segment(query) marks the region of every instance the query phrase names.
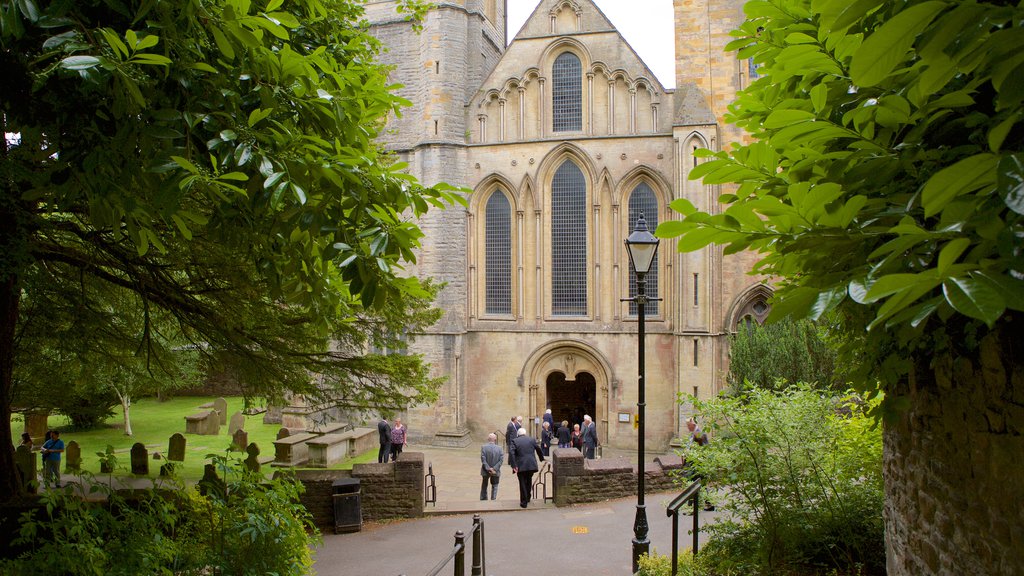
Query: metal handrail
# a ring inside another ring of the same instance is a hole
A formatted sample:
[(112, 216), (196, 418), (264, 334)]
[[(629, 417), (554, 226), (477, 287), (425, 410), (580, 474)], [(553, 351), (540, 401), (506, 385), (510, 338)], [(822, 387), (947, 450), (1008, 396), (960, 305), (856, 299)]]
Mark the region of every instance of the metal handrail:
[(694, 557), (698, 552), (699, 520), (699, 493), (702, 486), (701, 477), (697, 474), (693, 483), (667, 505), (666, 515), (672, 518), (672, 557), (671, 561), (672, 571), (672, 576), (676, 576), (678, 569), (678, 523), (679, 509), (688, 501), (692, 501), (693, 509), (693, 543), (692, 548)]
[[(472, 555), (471, 576), (483, 576), (485, 572), (485, 548), (483, 520), (479, 514), (475, 514), (473, 518), (473, 525), (469, 532), (472, 539)], [(465, 565), (466, 535), (460, 530), (455, 532), (455, 542), (453, 547), (446, 557), (437, 564), (426, 576), (437, 576), (454, 558), (454, 576), (465, 576)]]
[(432, 504), (436, 507), (437, 496), (436, 495), (436, 477), (433, 472), (432, 467), (432, 463), (428, 463), (428, 472), (425, 476), (424, 481), (424, 496), (425, 504)]
[(549, 461), (545, 461), (534, 480), (532, 488), (533, 498), (538, 498), (538, 488), (542, 486), (543, 501), (553, 500), (553, 493), (549, 497), (547, 491), (548, 484), (546, 477), (551, 478), (553, 475)]

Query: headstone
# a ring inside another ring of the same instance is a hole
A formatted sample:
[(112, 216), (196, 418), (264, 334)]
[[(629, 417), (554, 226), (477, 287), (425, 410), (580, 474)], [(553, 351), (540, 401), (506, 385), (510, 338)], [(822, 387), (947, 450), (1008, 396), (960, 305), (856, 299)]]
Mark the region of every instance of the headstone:
[(227, 415), (227, 401), (222, 397), (221, 397), (214, 400), (214, 408), (219, 415), (219, 425), (226, 425), (228, 416)]
[(15, 451), (15, 464), (21, 481), (29, 493), (35, 493), (37, 483), (37, 463), (35, 454), (30, 451), (26, 446), (18, 446)]
[(248, 434), (245, 430), (239, 429), (232, 436), (231, 450), (241, 452), (248, 444)]
[(223, 498), (226, 491), (226, 487), (224, 481), (217, 476), (214, 464), (204, 464), (204, 474), (197, 484), (201, 495), (214, 495)]
[(175, 433), (170, 437), (167, 455), (167, 459), (170, 461), (174, 461), (183, 462), (185, 458), (186, 439), (181, 433)]
[(148, 452), (145, 446), (141, 443), (136, 442), (131, 449), (131, 473), (137, 475), (148, 475), (149, 471)]
[(200, 426), (201, 431), (200, 435), (219, 435), (219, 427), (221, 423), (221, 418), (217, 411), (215, 410), (209, 412)]
[(260, 473), (260, 463), (258, 458), (260, 453), (258, 446), (254, 443), (250, 443), (246, 449), (247, 457), (244, 461), (244, 466), (253, 473)]
[(242, 430), (244, 428), (245, 420), (245, 416), (240, 412), (236, 412), (230, 417), (229, 430), (229, 434), (233, 436), (238, 430)]
[(288, 428), (283, 427), (278, 431), (276, 439), (279, 440), (286, 438), (290, 435), (290, 432)]
[(81, 468), (82, 460), (80, 447), (77, 441), (71, 440), (66, 446), (64, 455), (65, 457), (65, 471), (68, 472), (79, 471)]
[(48, 429), (48, 421), (49, 411), (32, 411), (24, 413), (24, 432), (28, 433), (37, 445), (41, 445)]

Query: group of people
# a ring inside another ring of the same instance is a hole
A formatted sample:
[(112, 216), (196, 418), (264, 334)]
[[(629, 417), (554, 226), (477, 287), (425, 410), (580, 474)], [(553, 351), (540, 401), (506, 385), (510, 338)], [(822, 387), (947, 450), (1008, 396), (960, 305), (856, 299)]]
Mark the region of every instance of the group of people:
[[(61, 487), (60, 467), (61, 461), (61, 455), (65, 449), (65, 444), (60, 438), (60, 430), (48, 430), (45, 435), (45, 440), (41, 447), (40, 451), (43, 463), (43, 477), (46, 484), (57, 488)], [(34, 443), (29, 433), (25, 432), (21, 436), (21, 446), (25, 446), (30, 451), (34, 449)]]
[(401, 418), (395, 418), (393, 426), (383, 415), (378, 423), (379, 441), (380, 446), (378, 454), (378, 462), (383, 463), (396, 461), (398, 457), (402, 452), (406, 443), (407, 433), (407, 429), (402, 423)]
[(556, 445), (560, 448), (576, 448), (584, 453), (584, 457), (588, 459), (594, 459), (596, 450), (599, 445), (597, 426), (589, 415), (584, 415), (582, 425), (576, 423), (570, 429), (568, 421), (563, 420), (560, 424), (554, 422), (550, 409), (547, 409), (543, 417), (541, 436), (541, 448), (547, 456), (551, 446)]

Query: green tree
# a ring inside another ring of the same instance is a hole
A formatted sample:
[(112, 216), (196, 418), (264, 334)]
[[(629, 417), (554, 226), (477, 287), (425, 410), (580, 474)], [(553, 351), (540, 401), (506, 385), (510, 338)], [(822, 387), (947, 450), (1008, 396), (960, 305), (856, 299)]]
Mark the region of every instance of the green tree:
[[(840, 350), (855, 385), (869, 395), (887, 391), (881, 410), (889, 416), (886, 442), (901, 455), (892, 459), (886, 487), (893, 500), (889, 553), (904, 554), (929, 532), (899, 525), (922, 521), (911, 507), (926, 497), (950, 516), (956, 515), (951, 499), (938, 487), (970, 477), (981, 486), (990, 481), (1006, 488), (997, 499), (973, 494), (971, 508), (999, 516), (1000, 501), (1024, 497), (1024, 485), (1002, 483), (996, 470), (1017, 461), (1009, 440), (1022, 432), (1009, 399), (1019, 396), (1024, 369), (1018, 341), (1024, 308), (1024, 126), (1024, 53), (1021, 49), (1024, 8), (1018, 3), (939, 0), (753, 0), (730, 48), (757, 64), (760, 76), (731, 106), (729, 120), (750, 132), (753, 142), (721, 152), (706, 152), (707, 161), (691, 173), (706, 184), (729, 184), (720, 214), (699, 213), (684, 199), (672, 204), (685, 218), (659, 226), (659, 235), (679, 238), (679, 249), (687, 252), (716, 242), (729, 253), (748, 249), (762, 254), (756, 270), (779, 279), (771, 318), (819, 318), (834, 310), (844, 343)], [(998, 552), (955, 554), (960, 569), (1022, 564), (1020, 549), (1005, 536), (986, 536), (972, 548)], [(947, 457), (947, 443), (931, 440), (951, 435), (985, 453), (945, 462), (944, 480), (916, 484), (909, 466), (928, 465)], [(974, 543), (988, 524), (981, 522), (956, 533)], [(908, 573), (925, 569), (902, 556), (893, 561)], [(951, 413), (938, 420), (927, 412), (941, 406)], [(994, 429), (979, 414), (1000, 420)], [(920, 461), (908, 457), (921, 450)]]
[[(380, 45), (360, 23), (362, 4), (352, 0), (234, 0), (41, 2), (0, 0), (0, 67), (6, 75), (0, 90), (0, 132), (8, 133), (0, 147), (0, 433), (8, 433), (13, 385), (34, 370), (15, 358), (21, 346), (44, 346), (19, 340), (27, 324), (67, 318), (33, 305), (48, 297), (67, 308), (87, 302), (132, 302), (142, 321), (109, 338), (131, 337), (142, 356), (160, 356), (153, 330), (173, 328), (175, 335), (227, 366), (253, 394), (274, 395), (285, 389), (328, 395), (335, 403), (356, 408), (402, 405), (434, 398), (438, 382), (417, 355), (382, 357), (363, 353), (372, 345), (385, 350), (398, 334), (420, 331), (439, 316), (429, 305), (437, 287), (402, 274), (402, 264), (413, 261), (421, 233), (413, 221), (430, 208), (464, 201), (446, 185), (421, 186), (374, 144), (387, 114), (397, 114), (404, 101), (391, 93), (384, 68), (375, 61)], [(0, 446), (0, 494), (17, 491), (12, 450)], [(415, 17), (424, 7), (412, 0), (402, 3)], [(87, 321), (77, 327), (87, 338), (98, 325)], [(44, 297), (43, 288), (61, 291)]]
[(728, 382), (734, 393), (741, 393), (749, 386), (770, 390), (783, 388), (789, 384), (800, 382), (812, 383), (820, 388), (840, 391), (846, 387), (836, 364), (836, 354), (824, 332), (824, 327), (810, 320), (791, 321), (786, 319), (772, 324), (743, 326), (730, 338)]
[(820, 573), (837, 568), (843, 573), (859, 565), (866, 574), (885, 574), (883, 515), (882, 444), (881, 431), (866, 414), (864, 404), (850, 401), (840, 403), (799, 382), (782, 393), (757, 388), (737, 397), (720, 397), (702, 401), (690, 398), (714, 434), (710, 445), (691, 448), (686, 457), (702, 475), (714, 503), (730, 513), (708, 528), (712, 536), (710, 545), (701, 551), (722, 567), (744, 574)]

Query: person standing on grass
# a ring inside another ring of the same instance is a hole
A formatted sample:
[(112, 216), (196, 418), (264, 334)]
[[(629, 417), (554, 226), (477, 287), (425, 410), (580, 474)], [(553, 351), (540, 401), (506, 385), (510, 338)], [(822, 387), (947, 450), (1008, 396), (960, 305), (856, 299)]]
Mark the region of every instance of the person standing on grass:
[(44, 473), (44, 480), (47, 485), (52, 485), (57, 488), (61, 488), (60, 466), (61, 460), (61, 455), (64, 451), (65, 447), (64, 443), (60, 438), (60, 434), (59, 430), (53, 430), (48, 433), (49, 439), (43, 445), (41, 451), (43, 461)]
[(378, 423), (379, 441), (378, 463), (386, 463), (389, 459), (391, 451), (391, 437), (392, 429), (386, 418), (382, 416)]
[(400, 418), (396, 418), (391, 433), (391, 451), (392, 461), (397, 461), (398, 456), (401, 454), (406, 443), (406, 435), (407, 431)]

